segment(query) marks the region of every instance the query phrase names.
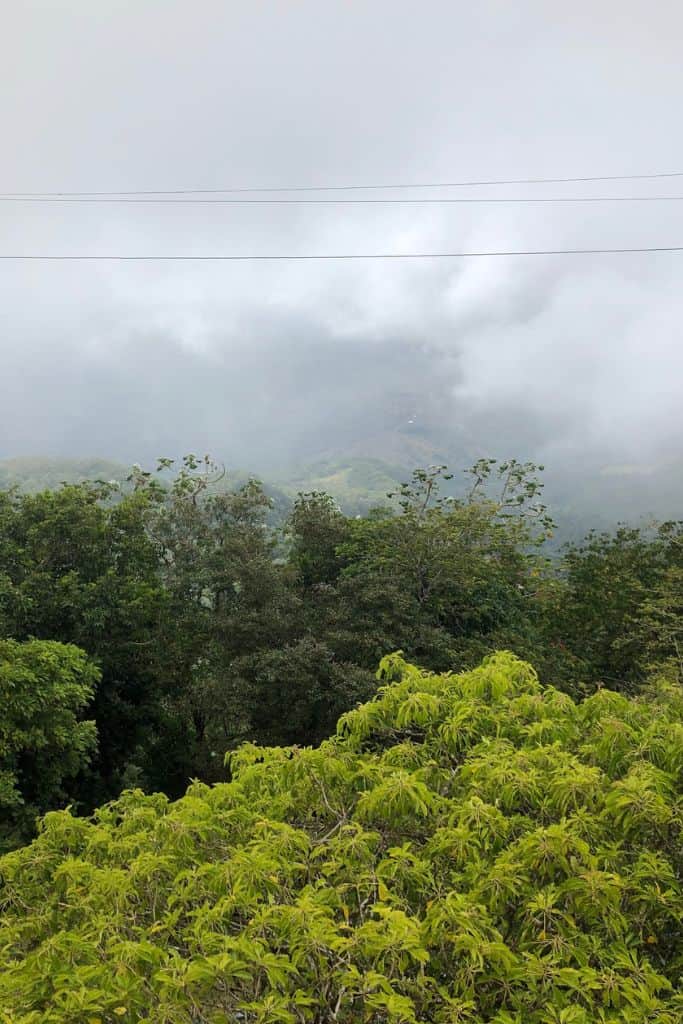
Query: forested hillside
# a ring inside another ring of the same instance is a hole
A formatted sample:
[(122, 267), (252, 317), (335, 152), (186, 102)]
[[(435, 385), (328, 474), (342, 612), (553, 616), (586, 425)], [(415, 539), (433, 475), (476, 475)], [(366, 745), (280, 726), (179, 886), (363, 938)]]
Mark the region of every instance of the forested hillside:
[(128, 474), (127, 468), (121, 463), (110, 459), (88, 458), (19, 457), (15, 458), (0, 459), (0, 488), (7, 489), (14, 486), (26, 494), (59, 487), (64, 483), (78, 483), (97, 480), (123, 482)]
[[(222, 489), (234, 489), (257, 475), (272, 502), (270, 523), (282, 524), (299, 492), (323, 491), (331, 496), (347, 515), (366, 515), (371, 508), (388, 504), (387, 493), (396, 489), (419, 466), (447, 463), (454, 474), (451, 481), (442, 482), (442, 490), (454, 497), (463, 497), (467, 490), (462, 471), (474, 461), (480, 448), (468, 440), (465, 448), (461, 436), (447, 446), (436, 444), (432, 435), (393, 430), (377, 438), (363, 437), (359, 444), (333, 448), (322, 456), (294, 461), (287, 459), (276, 466), (260, 457), (254, 460), (259, 469), (233, 471), (216, 485)], [(676, 518), (683, 501), (683, 466), (679, 458), (670, 456), (647, 462), (620, 463), (593, 456), (592, 461), (564, 459), (549, 466), (544, 474), (546, 499), (556, 524), (555, 538), (559, 544), (581, 538), (591, 527), (610, 530), (617, 522), (633, 524)], [(64, 458), (39, 456), (0, 459), (0, 489), (16, 487), (25, 494), (93, 480), (124, 482), (130, 471), (121, 462), (104, 458)]]
[(230, 479), (209, 460), (188, 456), (179, 467), (162, 459), (155, 474), (136, 467), (122, 481), (79, 482), (33, 493), (0, 491), (0, 862), (0, 1019), (7, 1024), (111, 1024), (116, 1020), (168, 1024), (454, 1024), (679, 1024), (683, 1010), (681, 988), (683, 700), (683, 523), (596, 533), (548, 558), (553, 530), (537, 465), (480, 459), (457, 487), (443, 465), (417, 471), (364, 516), (347, 514), (322, 490), (300, 493), (287, 510), (255, 480)]
[(534, 464), (479, 462), (465, 475), (459, 500), (443, 494), (453, 484), (443, 466), (415, 472), (412, 481), (392, 492), (387, 506), (361, 517), (347, 515), (321, 490), (298, 495), (285, 519), (258, 481), (235, 482), (207, 460), (188, 457), (179, 468), (163, 459), (156, 474), (135, 468), (124, 484), (85, 482), (34, 493), (0, 492), (0, 684), (3, 701), (0, 754), (1, 842), (7, 847), (32, 836), (36, 815), (67, 804), (83, 814), (132, 785), (178, 797), (191, 779), (221, 780), (223, 754), (247, 741), (271, 745), (317, 743), (332, 731), (339, 715), (374, 693), (376, 664), (389, 651), (400, 650), (426, 668), (441, 672), (471, 668), (494, 649), (510, 649), (534, 663), (543, 681), (578, 697), (604, 686), (634, 695), (658, 672), (673, 681), (681, 679), (683, 528), (679, 523), (593, 535), (550, 560), (544, 553), (553, 531), (542, 497), (542, 481)]

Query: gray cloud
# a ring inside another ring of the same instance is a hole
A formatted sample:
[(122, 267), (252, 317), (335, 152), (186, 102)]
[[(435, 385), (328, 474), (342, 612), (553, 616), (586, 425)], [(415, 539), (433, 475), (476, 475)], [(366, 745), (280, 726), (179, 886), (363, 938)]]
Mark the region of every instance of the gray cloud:
[[(347, 264), (0, 264), (0, 453), (92, 453), (132, 459), (199, 448), (257, 467), (338, 450), (400, 455), (395, 435), (413, 418), (447, 453), (492, 450), (557, 460), (649, 459), (653, 450), (677, 450), (681, 424), (683, 290), (680, 286), (681, 255)], [(678, 51), (683, 15), (676, 5), (582, 1), (563, 11), (539, 2), (463, 4), (395, 2), (189, 3), (46, 4), (29, 0), (9, 11), (0, 47), (3, 160), (1, 188), (8, 191), (134, 189), (553, 176), (683, 169), (683, 141), (677, 129), (683, 95), (683, 69)], [(683, 205), (614, 203), (568, 206), (329, 206), (293, 207), (0, 205), (1, 252), (231, 253), (409, 251), (679, 244), (683, 241)], [(683, 180), (538, 187), (533, 194), (683, 193)], [(528, 186), (500, 186), (489, 195), (530, 195)]]

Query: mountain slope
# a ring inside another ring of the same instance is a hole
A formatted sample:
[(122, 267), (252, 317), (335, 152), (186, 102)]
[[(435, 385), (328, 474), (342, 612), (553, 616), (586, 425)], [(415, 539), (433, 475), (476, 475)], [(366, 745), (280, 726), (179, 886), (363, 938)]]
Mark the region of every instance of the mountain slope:
[(20, 491), (28, 493), (59, 487), (63, 483), (76, 483), (95, 479), (124, 481), (129, 471), (123, 464), (113, 460), (101, 458), (66, 458), (37, 456), (0, 459), (0, 488), (18, 487)]

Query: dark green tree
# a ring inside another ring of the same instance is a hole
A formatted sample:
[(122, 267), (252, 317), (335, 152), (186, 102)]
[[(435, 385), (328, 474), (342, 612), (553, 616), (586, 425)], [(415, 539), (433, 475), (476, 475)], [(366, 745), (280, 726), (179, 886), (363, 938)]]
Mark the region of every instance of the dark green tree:
[(0, 848), (30, 837), (37, 815), (66, 802), (69, 785), (90, 760), (96, 750), (97, 734), (94, 721), (81, 718), (86, 710), (91, 714), (91, 701), (100, 677), (98, 670), (79, 648), (50, 641), (33, 640), (23, 643), (5, 639), (0, 642)]
[(99, 728), (99, 751), (91, 773), (81, 779), (76, 796), (90, 803), (119, 792), (129, 766), (139, 763), (160, 723), (165, 682), (157, 670), (157, 646), (166, 600), (161, 584), (157, 551), (149, 533), (149, 519), (155, 504), (154, 495), (137, 493), (124, 494), (106, 484), (86, 483), (28, 496), (8, 492), (0, 495), (0, 635), (23, 641), (31, 637), (76, 644), (97, 661), (103, 676), (92, 707)]
[(467, 496), (457, 499), (441, 494), (441, 484), (451, 478), (442, 465), (416, 471), (411, 482), (389, 497), (396, 498), (398, 509), (380, 509), (362, 519), (346, 519), (319, 495), (302, 496), (289, 523), (293, 536), (292, 555), (302, 589), (303, 601), (313, 628), (344, 661), (355, 661), (368, 670), (386, 650), (398, 647), (436, 668), (451, 664), (470, 664), (498, 642), (528, 650), (532, 607), (545, 564), (535, 552), (535, 545), (551, 526), (540, 498), (541, 487), (534, 465), (511, 462), (500, 464), (483, 460), (472, 469)]
[(675, 656), (674, 636), (679, 626), (676, 593), (681, 581), (676, 569), (682, 565), (683, 524), (666, 523), (650, 529), (622, 526), (613, 533), (590, 533), (583, 543), (570, 546), (565, 552), (561, 568), (561, 583), (546, 607), (545, 672), (553, 673), (556, 682), (574, 678), (593, 688), (597, 683), (633, 693), (645, 680), (654, 659)]

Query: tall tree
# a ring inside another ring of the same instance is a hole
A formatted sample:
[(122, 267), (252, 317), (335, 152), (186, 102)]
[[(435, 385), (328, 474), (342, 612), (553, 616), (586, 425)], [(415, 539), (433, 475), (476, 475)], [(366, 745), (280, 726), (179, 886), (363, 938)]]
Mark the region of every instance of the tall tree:
[(34, 640), (23, 643), (0, 639), (0, 826), (0, 845), (10, 845), (30, 835), (36, 816), (63, 803), (67, 797), (67, 786), (89, 762), (96, 749), (97, 735), (94, 720), (81, 718), (85, 710), (89, 706), (100, 678), (99, 671), (80, 648), (51, 641)]
[(583, 543), (570, 546), (565, 552), (562, 567), (563, 585), (547, 608), (547, 656), (559, 680), (574, 677), (593, 687), (598, 683), (633, 692), (646, 679), (657, 645), (661, 655), (668, 645), (663, 632), (669, 632), (669, 654), (677, 625), (677, 589), (681, 582), (676, 569), (682, 564), (683, 524), (671, 522), (651, 529), (622, 526), (613, 533), (590, 533)]
[(164, 681), (156, 670), (156, 647), (165, 600), (159, 574), (158, 556), (148, 530), (154, 495), (135, 493), (123, 494), (106, 484), (87, 483), (29, 495), (6, 493), (0, 498), (0, 634), (23, 641), (31, 637), (77, 644), (99, 663), (103, 677), (92, 707), (99, 726), (99, 747), (96, 770), (83, 780), (79, 796), (92, 802), (116, 794), (125, 782), (127, 767), (139, 763), (160, 720)]

